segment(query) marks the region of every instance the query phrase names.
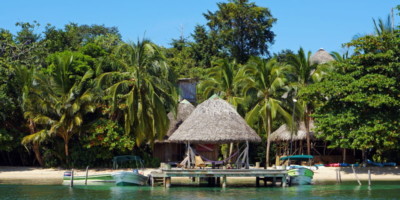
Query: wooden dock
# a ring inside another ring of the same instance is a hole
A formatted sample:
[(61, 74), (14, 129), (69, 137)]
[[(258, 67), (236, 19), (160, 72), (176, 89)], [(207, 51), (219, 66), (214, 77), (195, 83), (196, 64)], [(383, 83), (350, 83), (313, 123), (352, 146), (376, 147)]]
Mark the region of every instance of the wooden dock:
[(259, 181), (263, 180), (265, 186), (267, 180), (271, 180), (274, 186), (276, 185), (276, 181), (279, 181), (282, 187), (286, 187), (287, 174), (287, 170), (265, 169), (164, 169), (160, 172), (156, 173), (151, 173), (150, 181), (152, 186), (154, 186), (156, 181), (162, 179), (164, 187), (170, 187), (172, 177), (191, 177), (198, 180), (202, 178), (206, 180), (213, 185), (221, 185), (223, 188), (227, 186), (227, 177), (255, 177), (256, 185), (259, 186)]

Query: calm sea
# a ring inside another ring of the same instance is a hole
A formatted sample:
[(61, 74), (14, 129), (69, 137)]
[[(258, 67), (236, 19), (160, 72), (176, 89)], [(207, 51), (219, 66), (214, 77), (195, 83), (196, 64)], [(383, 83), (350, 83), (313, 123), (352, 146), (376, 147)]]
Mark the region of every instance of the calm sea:
[(229, 187), (225, 189), (214, 187), (188, 187), (176, 186), (166, 189), (162, 187), (118, 187), (111, 184), (83, 186), (75, 186), (72, 188), (62, 185), (30, 185), (16, 184), (12, 185), (2, 182), (0, 185), (0, 199), (8, 199), (12, 200), (21, 199), (47, 199), (51, 200), (60, 199), (136, 199), (140, 200), (151, 199), (165, 199), (169, 200), (190, 199), (210, 199), (214, 200), (223, 199), (283, 199), (287, 200), (294, 199), (392, 199), (400, 199), (400, 182), (374, 182), (372, 186), (368, 186), (365, 182), (361, 187), (355, 182), (345, 182), (341, 184), (329, 183), (316, 185), (300, 186), (294, 186), (285, 188), (277, 187), (261, 187), (257, 188), (253, 186), (248, 187), (244, 186)]

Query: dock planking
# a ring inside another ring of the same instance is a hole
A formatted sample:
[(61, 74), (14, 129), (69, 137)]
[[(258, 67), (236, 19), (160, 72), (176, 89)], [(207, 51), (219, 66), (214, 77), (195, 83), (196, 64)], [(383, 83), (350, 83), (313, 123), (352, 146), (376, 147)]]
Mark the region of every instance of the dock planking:
[(227, 177), (256, 177), (256, 185), (259, 186), (259, 180), (265, 180), (269, 179), (274, 180), (272, 184), (275, 184), (276, 180), (279, 179), (281, 180), (281, 184), (284, 188), (286, 186), (287, 170), (267, 169), (269, 170), (263, 169), (164, 169), (160, 172), (151, 174), (152, 183), (154, 183), (154, 179), (163, 178), (163, 183), (165, 187), (171, 187), (171, 177), (185, 177), (206, 178), (210, 178), (210, 180), (217, 179), (219, 183), (221, 177), (222, 179), (221, 187), (226, 187), (227, 182), (226, 181)]

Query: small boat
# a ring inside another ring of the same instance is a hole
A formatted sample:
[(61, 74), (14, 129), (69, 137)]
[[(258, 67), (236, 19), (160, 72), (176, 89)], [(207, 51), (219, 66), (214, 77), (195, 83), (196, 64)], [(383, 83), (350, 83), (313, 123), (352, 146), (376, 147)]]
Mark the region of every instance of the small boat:
[(138, 168), (143, 168), (144, 166), (143, 161), (140, 157), (136, 156), (127, 155), (123, 156), (117, 156), (113, 158), (113, 163), (114, 169), (117, 169), (120, 165), (124, 165), (122, 163), (135, 164), (135, 168), (131, 171), (123, 171), (112, 173), (112, 176), (117, 186), (138, 185), (147, 185), (149, 178), (149, 177), (144, 175), (140, 173)]
[(311, 184), (313, 177), (314, 173), (312, 170), (305, 168), (293, 168), (295, 169), (290, 169), (288, 170), (288, 174), (290, 178), (289, 183), (291, 185), (307, 185)]
[[(288, 170), (289, 182), (290, 185), (307, 185), (312, 183), (312, 181), (314, 173), (309, 166), (291, 165), (292, 166), (288, 166)], [(288, 160), (290, 164), (290, 161), (310, 161), (314, 157), (310, 155), (294, 155), (292, 156), (288, 156), (280, 158), (280, 160)]]
[(136, 170), (135, 170), (131, 172), (126, 171), (116, 172), (112, 174), (112, 176), (114, 179), (117, 186), (140, 185), (143, 186), (143, 185), (147, 185), (149, 178), (148, 176), (145, 176), (141, 174)]
[[(114, 180), (111, 174), (95, 174), (93, 175), (89, 175), (86, 179), (86, 176), (74, 176), (74, 183), (77, 184), (84, 184), (86, 181), (91, 184), (96, 183), (101, 183), (114, 182)], [(63, 183), (64, 185), (68, 185), (70, 184), (72, 172), (70, 171), (65, 171), (63, 177)]]

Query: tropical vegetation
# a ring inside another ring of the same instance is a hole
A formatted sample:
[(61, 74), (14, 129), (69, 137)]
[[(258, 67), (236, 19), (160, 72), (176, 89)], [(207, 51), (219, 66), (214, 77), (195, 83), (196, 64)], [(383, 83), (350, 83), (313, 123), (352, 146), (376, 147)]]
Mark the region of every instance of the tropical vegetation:
[[(300, 48), (294, 51), (287, 49), (271, 55), (270, 48), (274, 41), (275, 35), (271, 29), (276, 21), (268, 8), (260, 7), (247, 0), (231, 0), (217, 5), (217, 11), (204, 13), (206, 24), (196, 26), (189, 38), (172, 39), (169, 47), (160, 46), (145, 38), (132, 42), (122, 41), (118, 28), (101, 25), (80, 25), (71, 23), (59, 28), (49, 25), (45, 26), (43, 32), (36, 32), (41, 25), (36, 21), (15, 23), (19, 30), (16, 34), (0, 28), (0, 165), (14, 165), (56, 167), (110, 166), (110, 160), (114, 155), (135, 153), (145, 158), (148, 165), (157, 165), (157, 160), (151, 156), (155, 141), (164, 138), (169, 124), (167, 113), (176, 112), (178, 100), (177, 79), (182, 78), (192, 78), (198, 80), (198, 103), (216, 94), (236, 107), (239, 112), (263, 139), (263, 145), (251, 145), (253, 160), (272, 165), (272, 156), (276, 146), (270, 139), (271, 133), (284, 123), (295, 130), (300, 121), (305, 122), (307, 134), (307, 153), (312, 154), (309, 132), (314, 131), (320, 139), (328, 143), (330, 148), (353, 149), (377, 161), (399, 161), (400, 123), (400, 30), (392, 21), (374, 20), (372, 34), (357, 37), (343, 45), (350, 50), (342, 55), (336, 52), (331, 53), (335, 60), (327, 64), (311, 63), (310, 58), (312, 53)], [(316, 128), (310, 129), (311, 120)]]

